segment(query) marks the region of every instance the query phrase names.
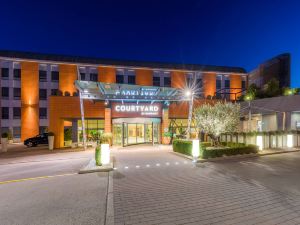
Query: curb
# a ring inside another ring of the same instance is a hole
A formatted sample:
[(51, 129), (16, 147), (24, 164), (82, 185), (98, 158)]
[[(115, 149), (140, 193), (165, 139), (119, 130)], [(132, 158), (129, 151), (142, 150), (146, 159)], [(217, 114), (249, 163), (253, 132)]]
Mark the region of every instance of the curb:
[(95, 159), (91, 159), (88, 164), (81, 169), (80, 169), (78, 173), (81, 174), (91, 173), (98, 172), (108, 172), (113, 170), (113, 162), (111, 158), (111, 163), (107, 164), (109, 165), (96, 166), (95, 163)]
[(108, 188), (107, 195), (106, 208), (105, 225), (114, 225), (114, 208), (113, 185), (113, 172), (109, 172), (108, 179)]
[[(254, 153), (241, 155), (229, 156), (215, 158), (203, 159), (198, 159), (196, 163), (201, 163), (218, 161), (234, 159), (250, 158), (257, 157), (272, 155), (281, 154), (291, 153), (296, 152), (300, 152), (300, 150), (292, 150), (288, 151), (282, 151), (274, 152), (262, 153), (252, 154)], [(191, 160), (193, 160), (193, 157), (189, 156), (176, 152), (171, 152), (174, 154), (181, 157)]]

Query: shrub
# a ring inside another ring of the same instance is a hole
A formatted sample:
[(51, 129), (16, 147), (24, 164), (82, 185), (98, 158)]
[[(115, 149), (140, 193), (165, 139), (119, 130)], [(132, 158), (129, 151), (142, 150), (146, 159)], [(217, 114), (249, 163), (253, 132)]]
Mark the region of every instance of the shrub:
[(8, 134), (9, 133), (5, 132), (3, 133), (2, 133), (1, 137), (4, 138), (8, 138)]
[(70, 128), (68, 128), (64, 130), (64, 141), (68, 141), (72, 140), (72, 129)]
[(110, 144), (112, 139), (112, 133), (103, 133), (100, 138), (100, 143), (103, 144)]
[(95, 150), (95, 158), (96, 164), (97, 166), (101, 166), (102, 165), (101, 162), (101, 146), (97, 146)]
[(64, 96), (71, 96), (70, 92), (66, 91), (64, 92)]
[[(176, 152), (190, 156), (192, 156), (192, 142), (191, 140), (187, 140), (177, 139), (173, 141), (173, 151)], [(211, 146), (209, 142), (200, 142), (200, 155), (202, 150), (206, 148), (207, 145)]]
[(48, 136), (54, 136), (54, 132), (50, 132), (52, 131), (48, 132)]

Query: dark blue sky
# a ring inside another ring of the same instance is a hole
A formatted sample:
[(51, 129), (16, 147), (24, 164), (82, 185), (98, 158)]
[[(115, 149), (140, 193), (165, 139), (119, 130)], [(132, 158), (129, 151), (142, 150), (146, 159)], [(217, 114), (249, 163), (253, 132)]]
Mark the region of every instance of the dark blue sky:
[(104, 57), (110, 58), (176, 62), (236, 66), (240, 66), (249, 71), (265, 60), (284, 52), (290, 52), (292, 56), (292, 86), (300, 86), (300, 1), (296, 0), (229, 0), (167, 1), (145, 0), (133, 1), (127, 0), (119, 1), (113, 0), (99, 1), (48, 1), (10, 1), (1, 2), (0, 24), (1, 28), (0, 37), (0, 49), (22, 50), (46, 53)]

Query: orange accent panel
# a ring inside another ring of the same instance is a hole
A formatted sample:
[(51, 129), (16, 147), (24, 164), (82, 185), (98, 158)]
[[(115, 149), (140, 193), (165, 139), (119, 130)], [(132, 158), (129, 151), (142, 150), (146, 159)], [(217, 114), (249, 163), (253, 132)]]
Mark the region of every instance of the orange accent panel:
[(59, 91), (60, 89), (63, 93), (63, 96), (67, 90), (70, 94), (72, 96), (74, 92), (77, 92), (77, 90), (74, 84), (75, 80), (77, 80), (78, 76), (77, 75), (77, 69), (76, 65), (71, 65), (63, 64), (59, 65)]
[(213, 96), (215, 95), (216, 89), (216, 73), (204, 73), (203, 76), (203, 84), (204, 94), (206, 98), (208, 95)]
[(168, 137), (164, 137), (165, 129), (166, 131), (169, 127), (169, 109), (163, 109), (162, 121), (161, 128), (161, 138), (162, 144), (169, 144), (169, 139)]
[[(230, 74), (230, 88), (241, 88), (241, 85), (242, 79), (240, 75), (236, 75), (232, 74), (231, 76)], [(237, 98), (242, 94), (240, 93), (238, 94), (231, 94), (230, 99), (232, 100), (236, 100), (236, 98)], [(241, 91), (241, 89), (236, 89), (238, 90), (231, 90), (232, 93), (237, 93)]]
[[(64, 146), (64, 119), (68, 119), (79, 118), (81, 117), (80, 110), (80, 106), (79, 97), (75, 97), (53, 96), (49, 96), (49, 131), (53, 131), (55, 135), (54, 146), (56, 148), (60, 148)], [(84, 110), (85, 118), (104, 118), (105, 111), (104, 102), (99, 102), (93, 103), (92, 101), (84, 100)]]
[(111, 113), (111, 109), (109, 108), (105, 108), (105, 115), (104, 130), (105, 132), (110, 133), (112, 132), (112, 126)]
[(141, 69), (137, 69), (136, 71), (135, 69), (136, 77), (136, 83), (137, 85), (152, 86), (153, 84), (153, 71), (151, 70)]
[(32, 62), (21, 62), (21, 139), (22, 141), (30, 137), (36, 136), (39, 132), (39, 74), (38, 63)]
[(116, 69), (112, 67), (98, 67), (98, 81), (101, 82), (112, 83), (116, 83)]
[(186, 85), (186, 79), (185, 72), (181, 71), (172, 71), (171, 74), (171, 87), (176, 88), (184, 89)]

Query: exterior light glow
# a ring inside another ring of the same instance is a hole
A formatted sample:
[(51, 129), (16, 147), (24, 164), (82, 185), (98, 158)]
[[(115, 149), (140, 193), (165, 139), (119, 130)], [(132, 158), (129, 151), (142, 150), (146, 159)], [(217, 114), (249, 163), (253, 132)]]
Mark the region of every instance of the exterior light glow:
[(256, 144), (259, 148), (259, 150), (263, 150), (263, 137), (259, 135), (259, 136), (256, 137)]
[(192, 95), (190, 94), (192, 94), (190, 90), (187, 90), (185, 93), (185, 95), (188, 97)]
[(293, 135), (292, 134), (288, 134), (287, 137), (287, 147), (292, 148), (293, 146)]
[(200, 154), (200, 147), (199, 149), (200, 144), (199, 140), (193, 140), (192, 143), (192, 155), (194, 158), (198, 158)]

